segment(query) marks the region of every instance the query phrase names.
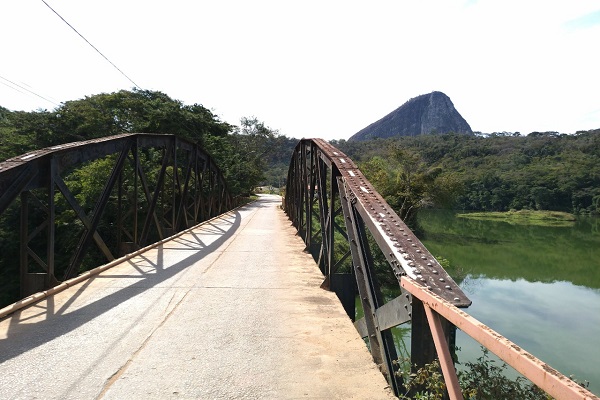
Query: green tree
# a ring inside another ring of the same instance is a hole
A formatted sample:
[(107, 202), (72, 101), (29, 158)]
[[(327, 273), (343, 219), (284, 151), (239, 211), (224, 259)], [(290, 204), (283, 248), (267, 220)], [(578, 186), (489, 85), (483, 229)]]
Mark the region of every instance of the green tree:
[(419, 209), (435, 202), (439, 205), (452, 205), (460, 184), (454, 175), (442, 175), (443, 169), (439, 166), (432, 167), (427, 164), (416, 151), (398, 146), (393, 148), (389, 158), (375, 157), (360, 166), (366, 176), (375, 186), (379, 192), (409, 226), (416, 228), (416, 218)]
[(268, 164), (269, 156), (273, 151), (279, 135), (278, 131), (267, 126), (255, 117), (247, 118), (245, 117), (240, 120), (240, 126), (228, 137), (231, 154), (228, 160), (226, 160), (229, 164), (229, 170), (228, 174), (232, 179), (234, 191), (245, 194), (251, 193), (260, 183), (264, 182), (265, 178), (264, 174)]

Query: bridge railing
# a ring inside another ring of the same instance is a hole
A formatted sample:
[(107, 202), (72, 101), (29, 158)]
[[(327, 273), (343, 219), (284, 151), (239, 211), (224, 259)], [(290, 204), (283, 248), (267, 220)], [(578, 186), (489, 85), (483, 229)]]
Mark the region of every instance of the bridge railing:
[[(463, 399), (451, 353), (454, 348), (454, 334), (457, 326), (556, 399), (599, 399), (591, 393), (478, 321), (461, 309), (469, 306), (471, 302), (455, 282), (346, 155), (322, 139), (302, 139), (295, 148), (289, 169), (284, 207), (286, 212), (316, 260), (324, 276), (323, 287), (336, 292), (349, 316), (355, 321), (355, 294), (359, 296), (365, 316), (354, 323), (358, 331), (368, 342), (373, 359), (380, 367), (396, 394), (401, 393), (401, 379), (396, 372), (396, 349), (390, 328), (409, 322), (411, 326), (411, 366), (416, 369), (438, 358), (450, 399)], [(379, 285), (372, 251), (381, 251), (400, 288), (400, 295), (386, 302)]]
[[(89, 267), (89, 257), (95, 257), (107, 263), (120, 256), (162, 239), (231, 209), (234, 205), (223, 176), (211, 157), (196, 144), (172, 135), (133, 133), (59, 145), (27, 153), (0, 163), (0, 218), (14, 223), (14, 230), (19, 247), (14, 258), (20, 272), (21, 297), (52, 287)], [(93, 181), (94, 188), (82, 187), (81, 178), (85, 172), (87, 181)]]

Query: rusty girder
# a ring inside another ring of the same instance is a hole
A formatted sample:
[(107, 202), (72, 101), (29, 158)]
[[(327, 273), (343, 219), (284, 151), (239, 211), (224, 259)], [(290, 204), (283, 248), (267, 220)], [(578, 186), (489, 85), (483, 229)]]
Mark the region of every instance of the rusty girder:
[[(0, 215), (11, 207), (20, 207), (20, 250), (21, 296), (25, 296), (56, 285), (59, 281), (55, 275), (55, 260), (57, 252), (55, 237), (58, 193), (62, 194), (61, 204), (66, 204), (82, 226), (68, 266), (59, 266), (63, 273), (62, 280), (78, 274), (82, 263), (94, 242), (107, 261), (192, 226), (231, 209), (234, 205), (223, 176), (211, 157), (196, 144), (172, 135), (133, 133), (113, 136), (55, 146), (30, 152), (0, 163)], [(113, 164), (112, 169), (93, 208), (85, 210), (65, 181), (65, 176), (90, 162), (103, 159)], [(103, 221), (104, 237), (98, 231), (104, 212), (109, 204), (116, 209), (116, 220)]]
[[(407, 322), (411, 322), (411, 366), (421, 366), (438, 358), (450, 400), (463, 400), (451, 352), (453, 348), (453, 333), (457, 327), (502, 359), (554, 398), (567, 399), (598, 399), (598, 397), (460, 309), (468, 306), (472, 303), (436, 260), (372, 186), (348, 157), (321, 139), (302, 139), (295, 149), (289, 170), (285, 204), (286, 211), (310, 250), (315, 250), (314, 241), (320, 234), (322, 241), (318, 252), (313, 251), (325, 276), (324, 285), (338, 294), (350, 317), (354, 320), (354, 297), (347, 294), (348, 288), (357, 287), (365, 317), (354, 323), (357, 329), (369, 342), (371, 354), (398, 395), (401, 383), (394, 373), (396, 352), (389, 328)], [(384, 303), (375, 274), (367, 230), (375, 241), (377, 250), (383, 253), (402, 290), (401, 295), (390, 301)], [(338, 272), (340, 261), (346, 258), (336, 247), (341, 240), (348, 242), (353, 264), (350, 270), (356, 279), (354, 286)], [(343, 229), (335, 221), (336, 215), (344, 218), (346, 231), (335, 234)]]
[[(385, 304), (376, 277), (371, 250), (367, 236), (368, 231), (379, 249), (385, 257), (399, 284), (402, 276), (408, 276), (424, 287), (458, 307), (468, 307), (471, 302), (456, 283), (363, 175), (351, 159), (322, 139), (303, 139), (297, 145), (293, 154), (288, 175), (285, 204), (286, 212), (304, 240), (308, 250), (313, 253), (325, 277), (324, 286), (337, 293), (350, 317), (354, 320), (354, 295), (357, 290), (366, 316), (354, 324), (363, 337), (368, 338), (372, 355), (398, 394), (400, 385), (394, 373), (394, 361), (397, 357), (390, 328), (409, 321), (412, 325), (412, 336), (411, 343), (412, 365), (422, 365), (435, 359), (435, 349), (422, 303), (407, 291)], [(445, 322), (445, 335), (450, 343), (454, 329)], [(340, 264), (351, 257), (351, 266), (340, 274)]]

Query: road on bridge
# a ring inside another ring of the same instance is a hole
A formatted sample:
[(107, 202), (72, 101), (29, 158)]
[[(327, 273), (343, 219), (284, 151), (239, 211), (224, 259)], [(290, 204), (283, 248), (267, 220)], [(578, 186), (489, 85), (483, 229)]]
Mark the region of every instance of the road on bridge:
[(223, 399), (333, 399), (385, 399), (394, 397), (335, 295), (319, 288), (323, 278), (310, 255), (303, 252), (304, 244), (280, 208), (280, 197), (265, 195), (255, 202), (211, 220), (122, 262), (93, 277), (0, 320), (0, 399), (162, 399), (166, 398)]

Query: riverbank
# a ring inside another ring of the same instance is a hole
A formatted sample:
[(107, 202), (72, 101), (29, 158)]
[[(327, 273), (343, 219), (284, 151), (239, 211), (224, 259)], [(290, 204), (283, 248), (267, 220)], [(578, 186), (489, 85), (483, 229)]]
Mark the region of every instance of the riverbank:
[(456, 217), (481, 220), (487, 220), (502, 221), (513, 224), (526, 225), (551, 226), (571, 226), (575, 223), (576, 218), (573, 214), (557, 211), (531, 210), (521, 210), (517, 211), (497, 212), (485, 212), (463, 213), (458, 213)]

